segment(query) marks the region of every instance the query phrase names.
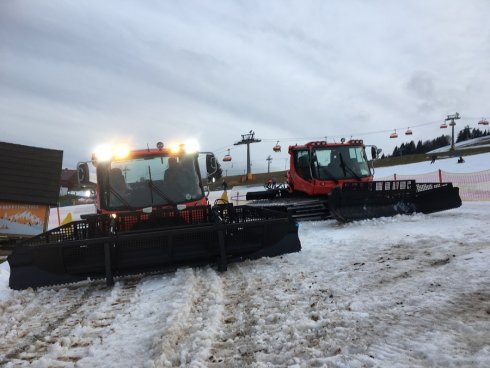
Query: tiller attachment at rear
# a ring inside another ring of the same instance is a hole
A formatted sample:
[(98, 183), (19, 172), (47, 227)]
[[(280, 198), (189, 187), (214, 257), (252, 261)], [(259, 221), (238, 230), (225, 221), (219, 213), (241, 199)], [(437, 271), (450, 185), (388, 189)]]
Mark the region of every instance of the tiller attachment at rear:
[(296, 223), (286, 214), (265, 209), (227, 204), (227, 205), (191, 207), (183, 210), (169, 209), (155, 211), (149, 214), (138, 212), (120, 215), (115, 218), (105, 215), (89, 215), (85, 219), (67, 224), (44, 233), (18, 245), (8, 258), (11, 270), (9, 284), (12, 289), (21, 289), (74, 282), (92, 278), (106, 278), (108, 284), (112, 284), (114, 276), (173, 270), (180, 266), (190, 266), (216, 264), (221, 271), (226, 270), (228, 262), (301, 251)]
[(339, 221), (343, 222), (373, 218), (393, 216), (399, 214), (411, 214), (416, 212), (429, 213), (460, 207), (462, 203), (459, 194), (459, 188), (453, 187), (451, 183), (418, 183), (414, 180), (403, 180), (399, 181), (380, 181), (347, 183), (340, 187), (333, 190), (329, 198), (329, 206), (331, 215)]

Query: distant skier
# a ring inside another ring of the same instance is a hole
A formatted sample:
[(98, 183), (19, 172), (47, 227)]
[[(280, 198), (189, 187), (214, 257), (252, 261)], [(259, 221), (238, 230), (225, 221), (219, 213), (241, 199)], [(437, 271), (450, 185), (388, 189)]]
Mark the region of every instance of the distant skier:
[(462, 156), (460, 156), (457, 162), (458, 163), (464, 163), (465, 161)]
[(435, 155), (432, 156), (431, 164), (435, 163), (435, 162), (437, 158), (437, 156)]

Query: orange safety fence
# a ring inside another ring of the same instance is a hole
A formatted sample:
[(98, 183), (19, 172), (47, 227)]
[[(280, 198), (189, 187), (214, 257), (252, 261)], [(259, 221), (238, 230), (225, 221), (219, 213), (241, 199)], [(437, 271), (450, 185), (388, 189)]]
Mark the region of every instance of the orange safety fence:
[(485, 201), (490, 200), (490, 170), (471, 173), (451, 173), (440, 170), (424, 174), (401, 175), (395, 174), (385, 177), (379, 178), (375, 178), (375, 180), (408, 180), (413, 179), (420, 183), (429, 182), (452, 182), (454, 187), (459, 187), (461, 199), (465, 201)]

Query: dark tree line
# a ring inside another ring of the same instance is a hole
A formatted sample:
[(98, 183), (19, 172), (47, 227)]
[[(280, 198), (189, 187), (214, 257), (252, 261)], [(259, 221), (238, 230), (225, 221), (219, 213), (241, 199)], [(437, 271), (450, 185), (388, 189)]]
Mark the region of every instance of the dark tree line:
[(450, 144), (451, 137), (447, 135), (442, 135), (434, 139), (425, 141), (419, 140), (416, 145), (414, 141), (406, 143), (401, 143), (400, 147), (396, 146), (393, 151), (392, 156), (400, 156), (414, 154), (420, 154), (428, 152), (432, 150), (446, 146)]
[[(419, 140), (416, 145), (414, 141), (400, 144), (400, 147), (396, 146), (393, 151), (392, 156), (400, 156), (414, 154), (422, 154), (451, 144), (451, 135), (442, 135), (434, 139), (430, 140), (423, 141)], [(490, 132), (485, 131), (475, 128), (471, 129), (468, 125), (458, 133), (456, 142), (461, 142), (466, 140), (480, 137), (490, 135)]]
[(465, 128), (458, 133), (457, 137), (456, 142), (460, 142), (465, 141), (471, 139), (478, 138), (484, 136), (490, 135), (490, 132), (487, 132), (487, 130), (483, 131), (479, 129), (475, 128), (471, 129), (468, 125)]

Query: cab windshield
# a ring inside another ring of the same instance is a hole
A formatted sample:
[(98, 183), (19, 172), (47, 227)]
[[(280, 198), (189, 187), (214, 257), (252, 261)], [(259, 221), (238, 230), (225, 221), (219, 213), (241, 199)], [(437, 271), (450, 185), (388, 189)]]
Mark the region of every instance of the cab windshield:
[(321, 148), (315, 148), (312, 152), (312, 156), (311, 160), (313, 176), (318, 179), (325, 180), (334, 180), (358, 178), (369, 176), (371, 175), (364, 147), (340, 146), (335, 147)]
[(197, 165), (197, 161), (194, 156), (173, 157), (163, 156), (132, 159), (120, 161), (113, 161), (108, 169), (108, 179), (109, 189), (106, 201), (108, 209), (114, 209), (129, 208), (133, 209), (154, 206), (184, 203), (201, 199), (204, 195), (200, 182)]

